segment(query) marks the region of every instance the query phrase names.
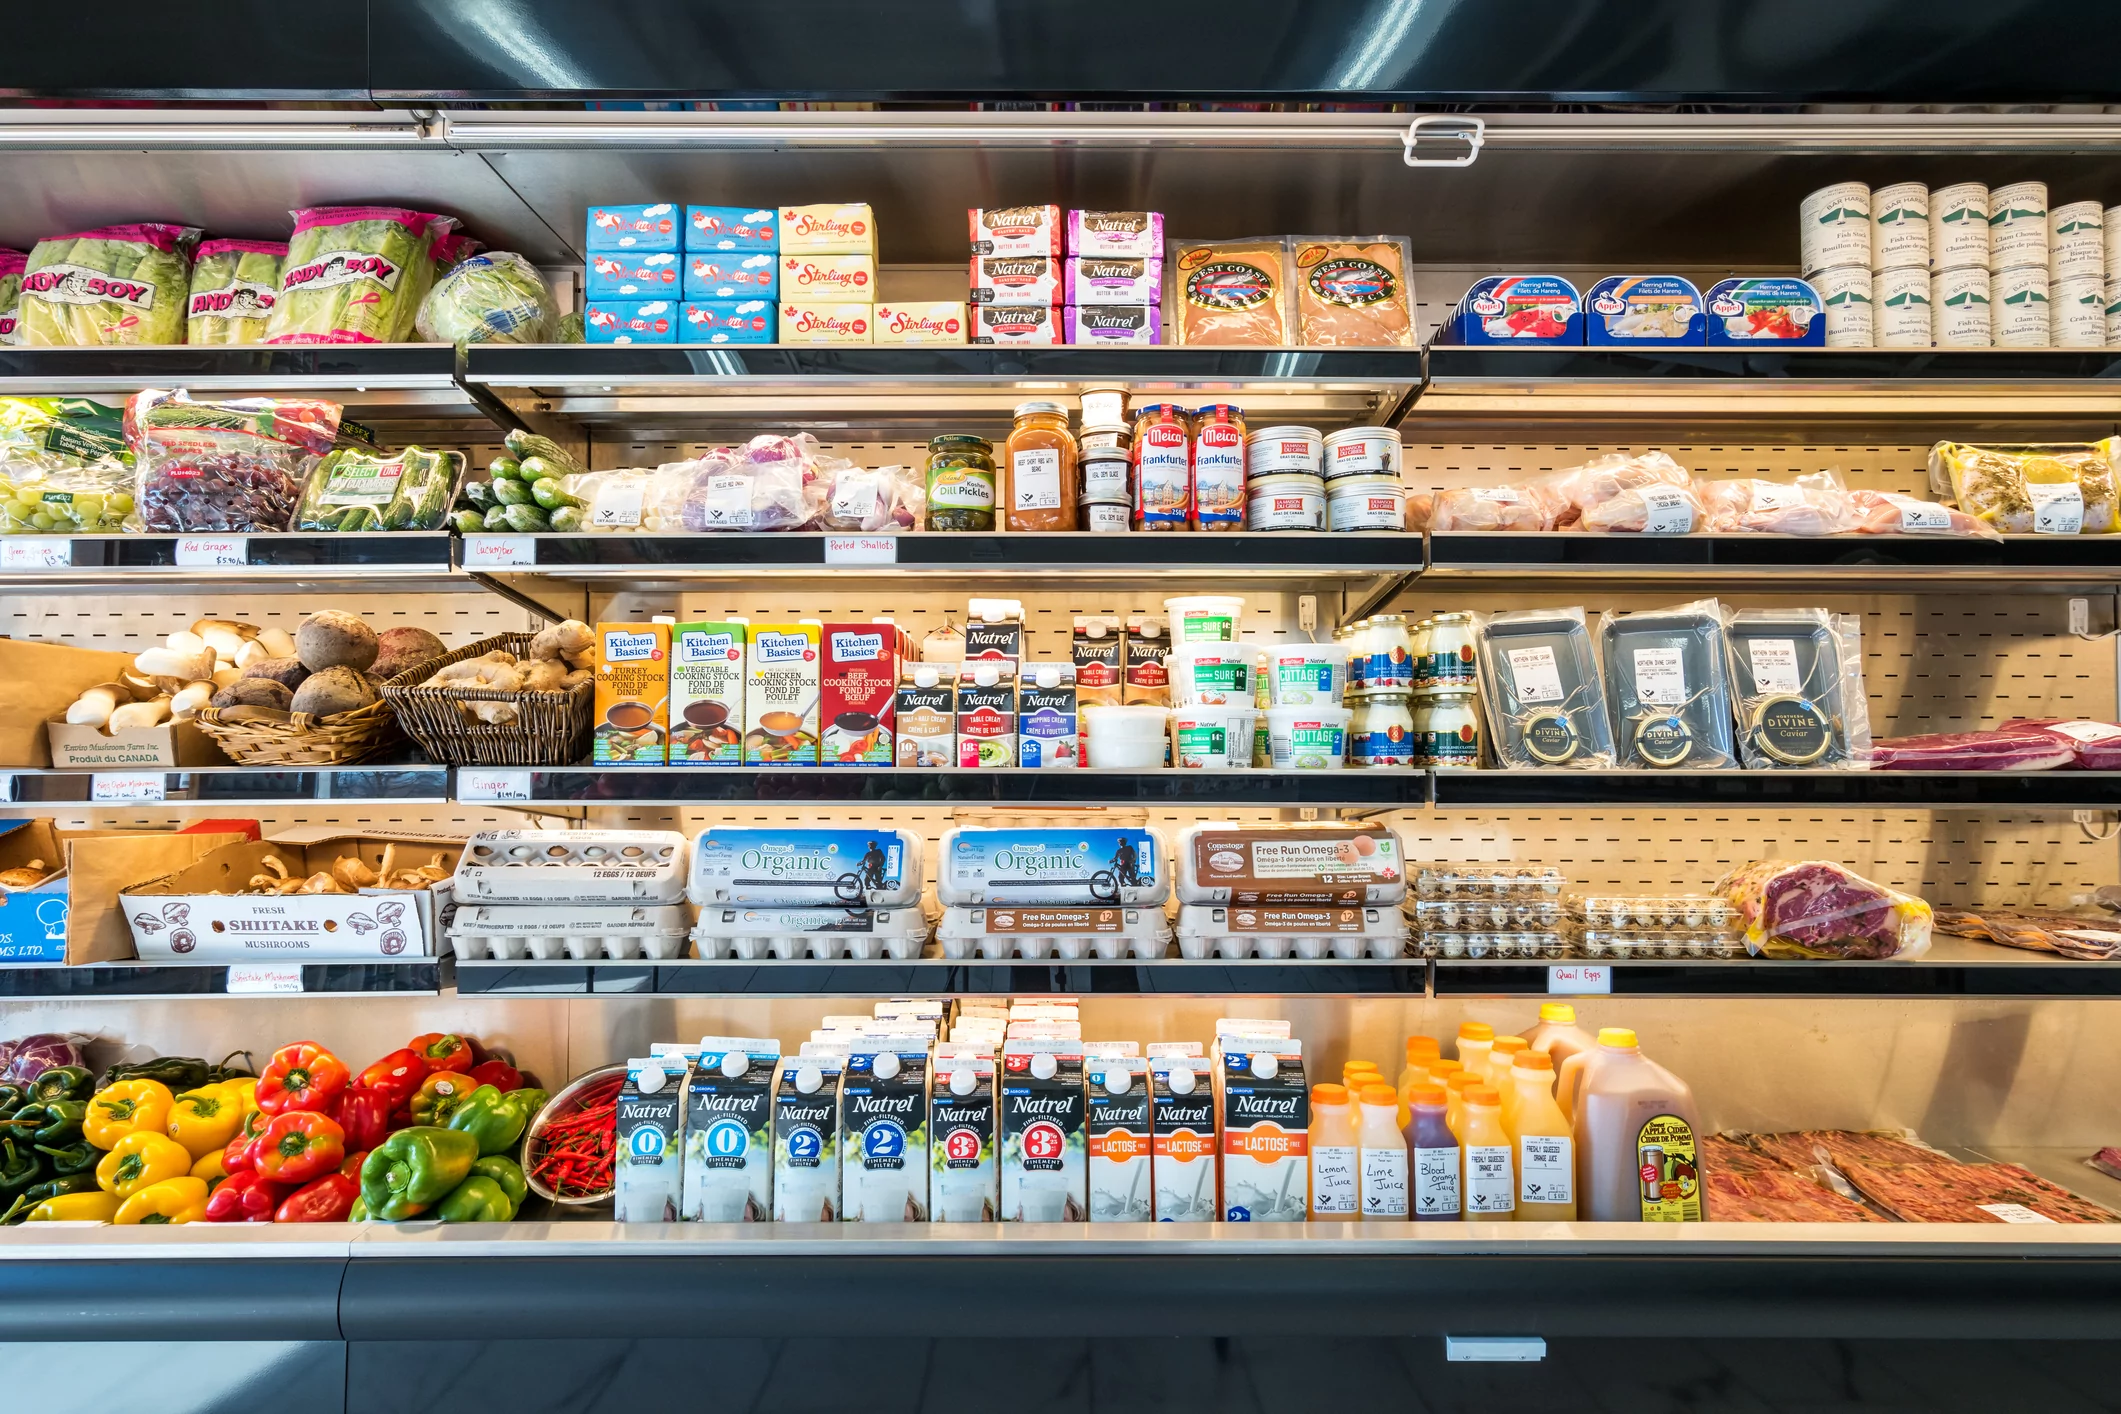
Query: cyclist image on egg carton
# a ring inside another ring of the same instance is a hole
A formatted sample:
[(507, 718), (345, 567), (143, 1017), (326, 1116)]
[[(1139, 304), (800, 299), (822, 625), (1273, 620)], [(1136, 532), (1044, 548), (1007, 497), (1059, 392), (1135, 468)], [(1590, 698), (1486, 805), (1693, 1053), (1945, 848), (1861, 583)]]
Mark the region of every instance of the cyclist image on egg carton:
[(685, 837), (674, 831), (634, 830), (576, 830), (563, 832), (495, 831), (474, 834), (465, 847), (455, 875), (456, 898), (467, 903), (676, 904), (683, 898), (687, 852)]
[(891, 828), (776, 828), (710, 827), (695, 839), (687, 894), (696, 905), (834, 905), (843, 907), (904, 908), (919, 901), (923, 878), (923, 840), (916, 832)]

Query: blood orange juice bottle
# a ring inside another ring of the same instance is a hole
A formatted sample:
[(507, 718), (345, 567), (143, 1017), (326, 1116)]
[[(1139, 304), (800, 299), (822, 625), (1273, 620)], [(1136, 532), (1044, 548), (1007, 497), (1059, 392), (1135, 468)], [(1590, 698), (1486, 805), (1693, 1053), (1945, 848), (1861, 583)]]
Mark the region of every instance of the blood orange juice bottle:
[(1409, 1096), (1412, 1089), (1432, 1083), (1428, 1065), (1440, 1056), (1440, 1047), (1436, 1038), (1418, 1035), (1407, 1037), (1405, 1044), (1405, 1064), (1396, 1081), (1396, 1086), (1399, 1096), (1397, 1118), (1403, 1130), (1411, 1118)]
[(1447, 1094), (1440, 1085), (1416, 1085), (1407, 1096), (1411, 1116), (1404, 1133), (1411, 1160), (1410, 1217), (1415, 1221), (1459, 1221), (1461, 1160), (1459, 1143), (1446, 1121)]
[(1359, 1180), (1357, 1123), (1353, 1103), (1346, 1086), (1323, 1082), (1313, 1087), (1311, 1094), (1312, 1117), (1309, 1132), (1309, 1218), (1314, 1221), (1352, 1221), (1358, 1217)]

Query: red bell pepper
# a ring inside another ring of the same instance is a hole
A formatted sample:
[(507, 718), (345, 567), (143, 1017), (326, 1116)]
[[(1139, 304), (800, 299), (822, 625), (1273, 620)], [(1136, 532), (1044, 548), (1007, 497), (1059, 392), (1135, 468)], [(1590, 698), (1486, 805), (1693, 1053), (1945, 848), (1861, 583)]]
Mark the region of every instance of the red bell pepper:
[(270, 1116), (292, 1111), (324, 1112), (351, 1080), (347, 1066), (316, 1043), (300, 1042), (277, 1050), (259, 1078), (257, 1096), (258, 1108)]
[(350, 1150), (373, 1149), (387, 1138), (393, 1127), (389, 1121), (395, 1104), (390, 1096), (379, 1090), (363, 1084), (356, 1084), (340, 1094), (336, 1117), (345, 1135), (345, 1145)]
[(346, 1154), (345, 1132), (337, 1121), (314, 1112), (288, 1111), (274, 1117), (258, 1140), (254, 1168), (265, 1180), (297, 1187), (338, 1169)]
[(430, 1072), (437, 1071), (468, 1072), (476, 1062), (472, 1046), (464, 1037), (451, 1033), (426, 1033), (413, 1039), (408, 1048), (424, 1062)]
[(504, 1093), (522, 1088), (524, 1083), (522, 1074), (508, 1062), (498, 1059), (491, 1059), (472, 1067), (468, 1074), (480, 1084), (491, 1085)]
[(363, 1164), (368, 1155), (368, 1150), (348, 1151), (339, 1168), (340, 1173), (358, 1178)]
[(354, 1202), (360, 1195), (359, 1177), (335, 1171), (317, 1178), (290, 1194), (276, 1210), (274, 1220), (278, 1222), (341, 1222), (347, 1220)]
[(271, 1117), (258, 1110), (246, 1111), (242, 1126), (223, 1149), (223, 1168), (229, 1175), (254, 1169), (256, 1142)]
[(391, 1109), (403, 1108), (430, 1070), (427, 1062), (412, 1049), (400, 1049), (389, 1054), (363, 1070), (356, 1079), (356, 1085), (379, 1091), (389, 1097)]
[(206, 1222), (272, 1222), (277, 1209), (292, 1190), (289, 1185), (269, 1181), (252, 1169), (233, 1173), (213, 1189), (206, 1206)]

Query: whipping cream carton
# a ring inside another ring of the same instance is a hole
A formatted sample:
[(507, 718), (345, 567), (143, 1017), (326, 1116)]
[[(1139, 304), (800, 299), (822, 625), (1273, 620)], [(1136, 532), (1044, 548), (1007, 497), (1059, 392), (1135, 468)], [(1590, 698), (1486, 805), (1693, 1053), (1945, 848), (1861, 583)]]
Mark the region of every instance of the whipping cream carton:
[(780, 1058), (780, 1043), (768, 1038), (706, 1037), (699, 1044), (686, 1097), (681, 1215), (685, 1220), (704, 1222), (764, 1222), (773, 1211), (773, 1178), (771, 1105), (774, 1070)]
[(1303, 1221), (1307, 1218), (1309, 1102), (1299, 1040), (1238, 1033), (1220, 1035), (1221, 1203), (1224, 1220), (1234, 1222)]
[(1081, 1222), (1087, 1213), (1085, 1113), (1082, 1042), (1057, 1039), (1009, 1039), (1004, 1048), (1000, 1126), (1000, 1218), (1006, 1222)]
[(627, 1060), (628, 1075), (615, 1104), (614, 1222), (676, 1222), (679, 1218), (682, 1189), (682, 1122), (690, 1064), (683, 1054), (663, 1054)]
[(930, 1216), (934, 1222), (993, 1222), (1000, 1211), (996, 1104), (996, 1037), (991, 1040), (961, 1039), (935, 1047), (929, 1112)]
[[(932, 1029), (916, 1020), (879, 1022), (894, 1029), (891, 1034), (871, 1034), (851, 1044), (840, 1088), (840, 1131), (844, 1135), (841, 1220), (852, 1222), (926, 1222), (929, 1216), (928, 1069)], [(909, 1024), (921, 1028), (913, 1033), (904, 1029)]]
[(837, 1222), (841, 1198), (841, 1150), (838, 1120), (838, 1088), (847, 1053), (845, 1043), (807, 1042), (798, 1056), (782, 1062), (773, 1096), (773, 1220), (777, 1222)]
[(1134, 1053), (1135, 1043), (1085, 1043), (1086, 1107), (1086, 1179), (1090, 1222), (1149, 1222), (1153, 1213), (1153, 1185), (1151, 1168), (1152, 1106), (1148, 1059)]
[(1151, 1159), (1155, 1222), (1211, 1222), (1218, 1217), (1216, 1101), (1211, 1060), (1199, 1056), (1196, 1044), (1191, 1052), (1166, 1052), (1152, 1044), (1150, 1062), (1152, 1084)]

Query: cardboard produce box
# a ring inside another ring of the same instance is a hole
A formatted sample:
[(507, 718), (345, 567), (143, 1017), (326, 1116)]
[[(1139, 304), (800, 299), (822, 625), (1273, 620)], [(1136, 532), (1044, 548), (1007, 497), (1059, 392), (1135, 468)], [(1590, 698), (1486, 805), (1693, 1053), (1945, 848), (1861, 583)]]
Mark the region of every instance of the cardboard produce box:
[(62, 714), (45, 723), (51, 764), (57, 768), (104, 770), (185, 769), (231, 765), (219, 745), (193, 721), (165, 722), (156, 727), (108, 733), (94, 726), (65, 723)]
[(449, 880), (419, 891), (364, 888), (353, 894), (239, 894), (254, 876), (272, 872), (265, 861), (276, 858), (295, 879), (329, 872), (336, 860), (351, 855), (379, 872), (387, 849), (395, 845), (394, 869), (427, 864), (439, 853), (441, 868), (454, 871), (462, 841), (428, 834), (337, 834), (318, 829), (290, 830), (264, 842), (226, 844), (185, 867), (121, 889), (119, 901), (138, 956), (149, 961), (226, 962), (382, 961), (435, 956), (442, 950), (451, 905)]
[(166, 723), (154, 728), (108, 735), (95, 727), (65, 723), (66, 712), (85, 689), (114, 680), (134, 667), (134, 655), (30, 640), (0, 639), (0, 767), (50, 767), (105, 770), (206, 767), (231, 764), (215, 742), (191, 723)]
[(27, 887), (0, 885), (0, 962), (11, 964), (65, 961), (68, 907), (64, 846), (51, 821), (44, 818), (10, 822), (0, 829), (0, 872), (37, 868), (45, 876)]

